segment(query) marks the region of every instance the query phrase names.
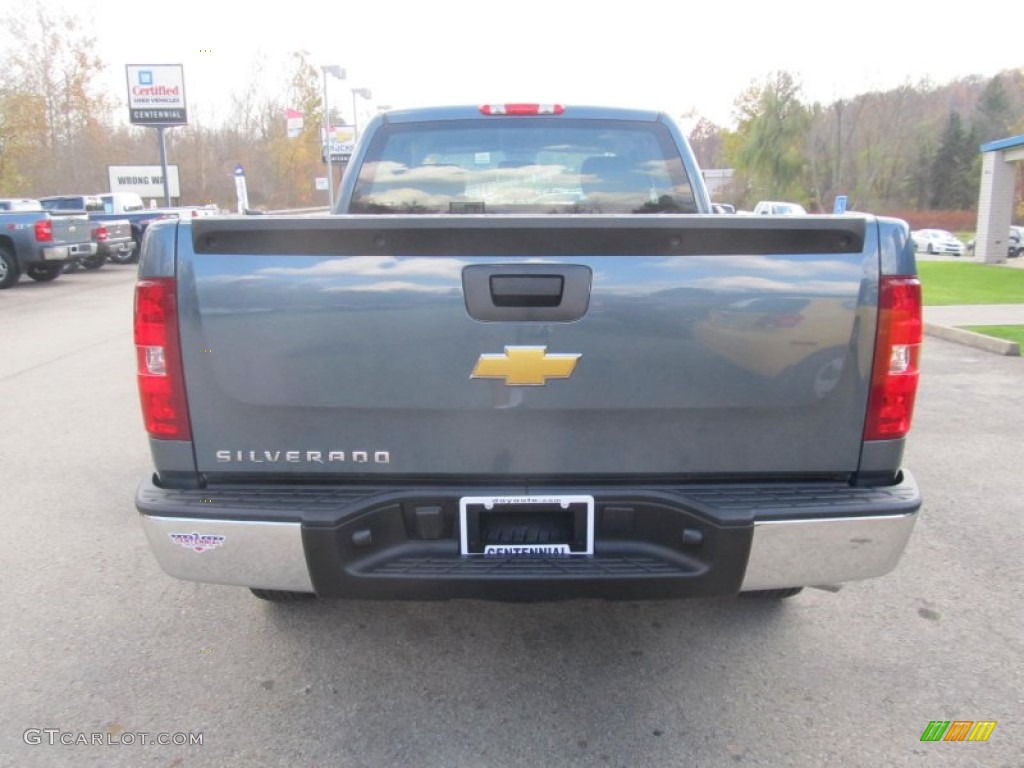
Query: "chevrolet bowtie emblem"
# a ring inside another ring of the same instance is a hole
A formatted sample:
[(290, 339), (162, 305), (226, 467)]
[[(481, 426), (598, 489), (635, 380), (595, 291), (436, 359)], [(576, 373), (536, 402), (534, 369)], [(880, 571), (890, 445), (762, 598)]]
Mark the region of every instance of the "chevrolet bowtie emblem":
[(572, 373), (581, 354), (547, 354), (545, 346), (506, 346), (504, 354), (481, 354), (474, 368), (470, 378), (503, 378), (507, 386), (544, 386), (549, 378), (567, 379)]

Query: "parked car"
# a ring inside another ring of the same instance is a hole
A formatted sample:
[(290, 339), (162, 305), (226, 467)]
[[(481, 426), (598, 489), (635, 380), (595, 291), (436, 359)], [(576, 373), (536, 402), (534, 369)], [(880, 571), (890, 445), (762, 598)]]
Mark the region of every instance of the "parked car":
[(91, 240), (88, 220), (84, 212), (51, 212), (44, 210), (38, 200), (12, 198), (0, 200), (0, 289), (9, 288), (18, 282), (22, 273), (39, 282), (47, 282), (58, 278), (67, 263), (95, 256), (98, 246)]
[(45, 210), (53, 212), (85, 212), (89, 217), (91, 236), (97, 248), (95, 254), (70, 261), (65, 267), (65, 271), (72, 270), (80, 266), (88, 270), (94, 270), (103, 266), (109, 258), (120, 263), (129, 257), (134, 247), (130, 222), (126, 218), (112, 219), (103, 214), (104, 207), (99, 197), (94, 195), (66, 195), (41, 198), (40, 202)]
[(929, 254), (950, 254), (957, 257), (962, 256), (965, 250), (964, 244), (950, 232), (938, 229), (924, 229), (911, 232), (911, 237), (916, 251), (923, 251)]
[(0, 211), (10, 212), (27, 211), (38, 211), (41, 209), (39, 201), (32, 199), (23, 198), (21, 199), (0, 199)]
[[(1024, 249), (1024, 227), (1016, 226), (1010, 226), (1008, 237), (1007, 254), (1007, 258), (1017, 258)], [(966, 248), (967, 252), (973, 255), (975, 251), (975, 245), (976, 241), (973, 237), (967, 244)]]
[(798, 203), (770, 201), (760, 201), (756, 206), (754, 210), (754, 214), (763, 215), (805, 215), (808, 213), (803, 206)]
[(84, 212), (52, 212), (44, 210), (39, 201), (25, 198), (9, 198), (0, 201), (0, 289), (9, 288), (15, 284), (23, 273), (42, 284), (55, 280), (67, 263), (95, 256), (97, 245), (90, 240), (89, 221)]
[(139, 212), (145, 210), (145, 205), (141, 197), (135, 193), (104, 193), (97, 196), (100, 200), (105, 213), (113, 213), (117, 214)]
[(219, 211), (216, 205), (163, 207), (153, 208), (146, 208), (141, 197), (135, 193), (101, 193), (95, 196), (99, 199), (103, 211), (109, 214), (124, 214), (148, 212), (154, 214), (161, 214), (166, 217), (175, 216), (181, 219), (186, 219), (217, 215)]
[(1019, 257), (1024, 249), (1024, 226), (1010, 226), (1009, 240), (1008, 257), (1013, 258)]
[(112, 263), (127, 264), (137, 259), (139, 247), (146, 229), (151, 222), (166, 218), (180, 217), (176, 209), (147, 209), (138, 195), (127, 193), (100, 193), (89, 195), (65, 195), (43, 198), (43, 206), (52, 211), (85, 211), (88, 215), (93, 231), (93, 237), (104, 260), (109, 259)]

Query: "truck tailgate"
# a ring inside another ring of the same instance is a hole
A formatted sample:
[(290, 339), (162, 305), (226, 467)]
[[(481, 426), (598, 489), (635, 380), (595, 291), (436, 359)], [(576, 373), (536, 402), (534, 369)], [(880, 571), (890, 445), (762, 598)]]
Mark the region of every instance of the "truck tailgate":
[(876, 326), (878, 272), (878, 231), (871, 217), (573, 216), (462, 216), (209, 218), (177, 224), (177, 278), (182, 354), (197, 469), (208, 473), (494, 477), (681, 476), (840, 474), (857, 470)]
[(53, 238), (52, 243), (56, 245), (71, 245), (91, 242), (91, 227), (86, 214), (65, 213), (58, 211), (50, 211)]
[(126, 219), (117, 219), (97, 222), (107, 230), (107, 241), (111, 242), (130, 241), (132, 235), (130, 222)]

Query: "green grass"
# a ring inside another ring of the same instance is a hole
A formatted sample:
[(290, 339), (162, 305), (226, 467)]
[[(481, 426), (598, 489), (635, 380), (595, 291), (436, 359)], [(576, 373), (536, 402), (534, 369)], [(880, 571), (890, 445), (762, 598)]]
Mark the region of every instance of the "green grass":
[(922, 285), (923, 300), (925, 305), (936, 306), (974, 304), (1001, 304), (1024, 303), (1024, 270), (983, 264), (919, 261), (917, 266)]
[(1008, 326), (965, 326), (966, 330), (1018, 343), (1023, 350), (1024, 348), (1024, 326), (1018, 325), (1012, 325)]

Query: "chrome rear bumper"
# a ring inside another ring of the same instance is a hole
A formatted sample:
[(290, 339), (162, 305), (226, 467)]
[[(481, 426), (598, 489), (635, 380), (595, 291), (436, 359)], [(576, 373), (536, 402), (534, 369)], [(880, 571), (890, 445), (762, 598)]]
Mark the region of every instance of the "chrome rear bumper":
[(297, 523), (158, 517), (142, 515), (143, 527), (151, 548), (161, 568), (170, 575), (181, 579), (201, 582), (304, 592), (313, 592), (302, 543), (301, 524)]
[(593, 556), (578, 556), (565, 560), (461, 557), (459, 553), (457, 520), (445, 512), (421, 531), (415, 509), (422, 506), (431, 514), (451, 508), (468, 489), (388, 489), (283, 488), (164, 490), (147, 481), (140, 488), (137, 503), (149, 543), (160, 566), (171, 576), (194, 581), (352, 597), (423, 599), (466, 597), (501, 599), (549, 599), (604, 596), (631, 599), (724, 595), (747, 591), (831, 584), (880, 576), (897, 566), (917, 518), (922, 498), (912, 477), (907, 472), (895, 486), (862, 488), (833, 484), (781, 484), (594, 490), (598, 509)]
[(742, 585), (744, 591), (828, 584), (864, 579), (882, 575), (894, 569), (907, 543), (917, 517), (916, 513), (889, 516), (768, 521), (755, 523), (750, 555)]

